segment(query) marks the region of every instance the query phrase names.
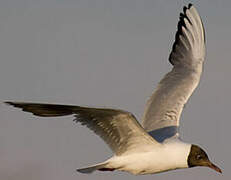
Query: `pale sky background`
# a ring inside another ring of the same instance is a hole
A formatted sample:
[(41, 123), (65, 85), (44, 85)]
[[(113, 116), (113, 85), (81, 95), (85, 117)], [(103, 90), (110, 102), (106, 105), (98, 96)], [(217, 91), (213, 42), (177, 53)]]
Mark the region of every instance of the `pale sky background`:
[(0, 180), (86, 180), (90, 179), (99, 180), (107, 179), (112, 180), (124, 179), (141, 180), (162, 180), (229, 179), (231, 168), (230, 118), (231, 104), (231, 10), (231, 0), (207, 0), (195, 1), (169, 0), (37, 0), (0, 0), (0, 100), (11, 100), (70, 104), (120, 108), (133, 112), (140, 121), (146, 101), (159, 81), (171, 68), (168, 58), (174, 40), (178, 18), (183, 6), (191, 2), (196, 6), (203, 20), (206, 32), (207, 44), (207, 56), (201, 83), (185, 108), (181, 120), (181, 135), (184, 141), (201, 145), (208, 153), (212, 161), (223, 169), (223, 174), (221, 175), (207, 168), (195, 168), (172, 171), (155, 175), (135, 176), (121, 172), (98, 172), (88, 175), (81, 174), (74, 171), (78, 168), (100, 162), (111, 156), (111, 151), (101, 139), (86, 128), (72, 122), (73, 117), (50, 118), (40, 118), (5, 105), (0, 105)]

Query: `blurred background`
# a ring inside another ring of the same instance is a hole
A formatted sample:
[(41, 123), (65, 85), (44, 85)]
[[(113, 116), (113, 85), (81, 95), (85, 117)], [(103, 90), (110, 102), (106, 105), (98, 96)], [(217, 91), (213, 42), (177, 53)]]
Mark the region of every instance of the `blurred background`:
[(201, 16), (204, 23), (206, 33), (207, 55), (200, 85), (184, 109), (181, 119), (181, 136), (184, 141), (201, 145), (208, 153), (212, 161), (223, 169), (223, 174), (221, 175), (207, 168), (195, 168), (172, 171), (154, 175), (136, 176), (121, 172), (98, 172), (88, 175), (77, 173), (75, 169), (103, 161), (112, 155), (111, 151), (100, 138), (86, 128), (74, 123), (73, 117), (49, 118), (40, 118), (5, 105), (0, 104), (0, 179), (5, 180), (74, 180), (79, 179), (83, 180), (92, 179), (96, 180), (107, 179), (113, 180), (120, 179), (168, 180), (221, 179), (229, 179), (231, 170), (230, 141), (231, 79), (231, 62), (230, 58), (231, 30), (231, 0), (203, 0), (199, 1), (165, 0), (62, 0), (0, 0), (0, 101), (8, 100), (83, 105), (88, 106), (108, 107), (124, 109), (133, 113), (137, 118), (141, 120), (146, 101), (164, 74), (172, 69), (168, 59), (174, 40), (179, 14), (184, 6), (190, 2), (194, 4)]

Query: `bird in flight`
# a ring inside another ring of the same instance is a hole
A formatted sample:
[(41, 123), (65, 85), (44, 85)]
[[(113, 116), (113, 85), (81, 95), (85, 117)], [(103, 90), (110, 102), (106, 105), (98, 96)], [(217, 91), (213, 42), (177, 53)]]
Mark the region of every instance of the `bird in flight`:
[(208, 167), (220, 173), (222, 172), (220, 168), (213, 164), (209, 159), (205, 151), (197, 145), (183, 142), (180, 138), (179, 129), (179, 122), (181, 114), (185, 104), (199, 83), (205, 57), (205, 33), (201, 19), (197, 11), (193, 5), (189, 4), (188, 6), (183, 8), (183, 12), (180, 15), (174, 44), (168, 60), (173, 66), (171, 71), (165, 75), (148, 101), (145, 110), (141, 125), (132, 113), (123, 110), (115, 109), (94, 108), (69, 105), (45, 104), (21, 102), (13, 102), (9, 101), (5, 103), (42, 117), (52, 117), (74, 115), (74, 121), (86, 126), (97, 134), (104, 140), (114, 153), (112, 157), (105, 161), (94, 165), (78, 169), (77, 171), (83, 173), (91, 173), (96, 170), (103, 171), (115, 171), (113, 170), (125, 171), (136, 175), (143, 174), (152, 174), (176, 169), (200, 166)]

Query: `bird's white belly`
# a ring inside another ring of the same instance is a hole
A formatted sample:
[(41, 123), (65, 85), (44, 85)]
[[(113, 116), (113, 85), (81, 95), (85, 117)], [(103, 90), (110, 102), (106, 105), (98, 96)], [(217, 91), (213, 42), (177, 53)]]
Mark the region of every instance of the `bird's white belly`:
[[(188, 167), (187, 162), (185, 158), (187, 156), (183, 156), (182, 151), (174, 147), (170, 147), (168, 146), (165, 148), (159, 148), (161, 149), (155, 148), (155, 150), (154, 151), (144, 152), (134, 153), (122, 156), (116, 156), (110, 159), (110, 166), (118, 170), (125, 171), (129, 172), (133, 174), (151, 174), (180, 168), (184, 168)], [(173, 151), (170, 150), (172, 149)]]
[(151, 152), (141, 153), (134, 154), (118, 157), (113, 158), (112, 164), (116, 167), (117, 170), (125, 171), (129, 172), (133, 174), (147, 174), (161, 172), (172, 169), (174, 169), (166, 158), (158, 156), (155, 156), (158, 154)]

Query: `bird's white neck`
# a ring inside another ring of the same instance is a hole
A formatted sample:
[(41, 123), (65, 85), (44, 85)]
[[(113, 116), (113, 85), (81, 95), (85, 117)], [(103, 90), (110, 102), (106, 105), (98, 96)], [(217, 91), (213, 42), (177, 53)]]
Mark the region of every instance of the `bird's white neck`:
[(166, 160), (167, 158), (169, 165), (170, 163), (173, 167), (182, 168), (187, 168), (188, 166), (188, 162), (187, 162), (189, 154), (190, 154), (191, 146), (191, 144), (185, 143), (179, 140), (174, 140), (172, 141), (171, 141), (164, 143), (164, 148), (166, 151)]

